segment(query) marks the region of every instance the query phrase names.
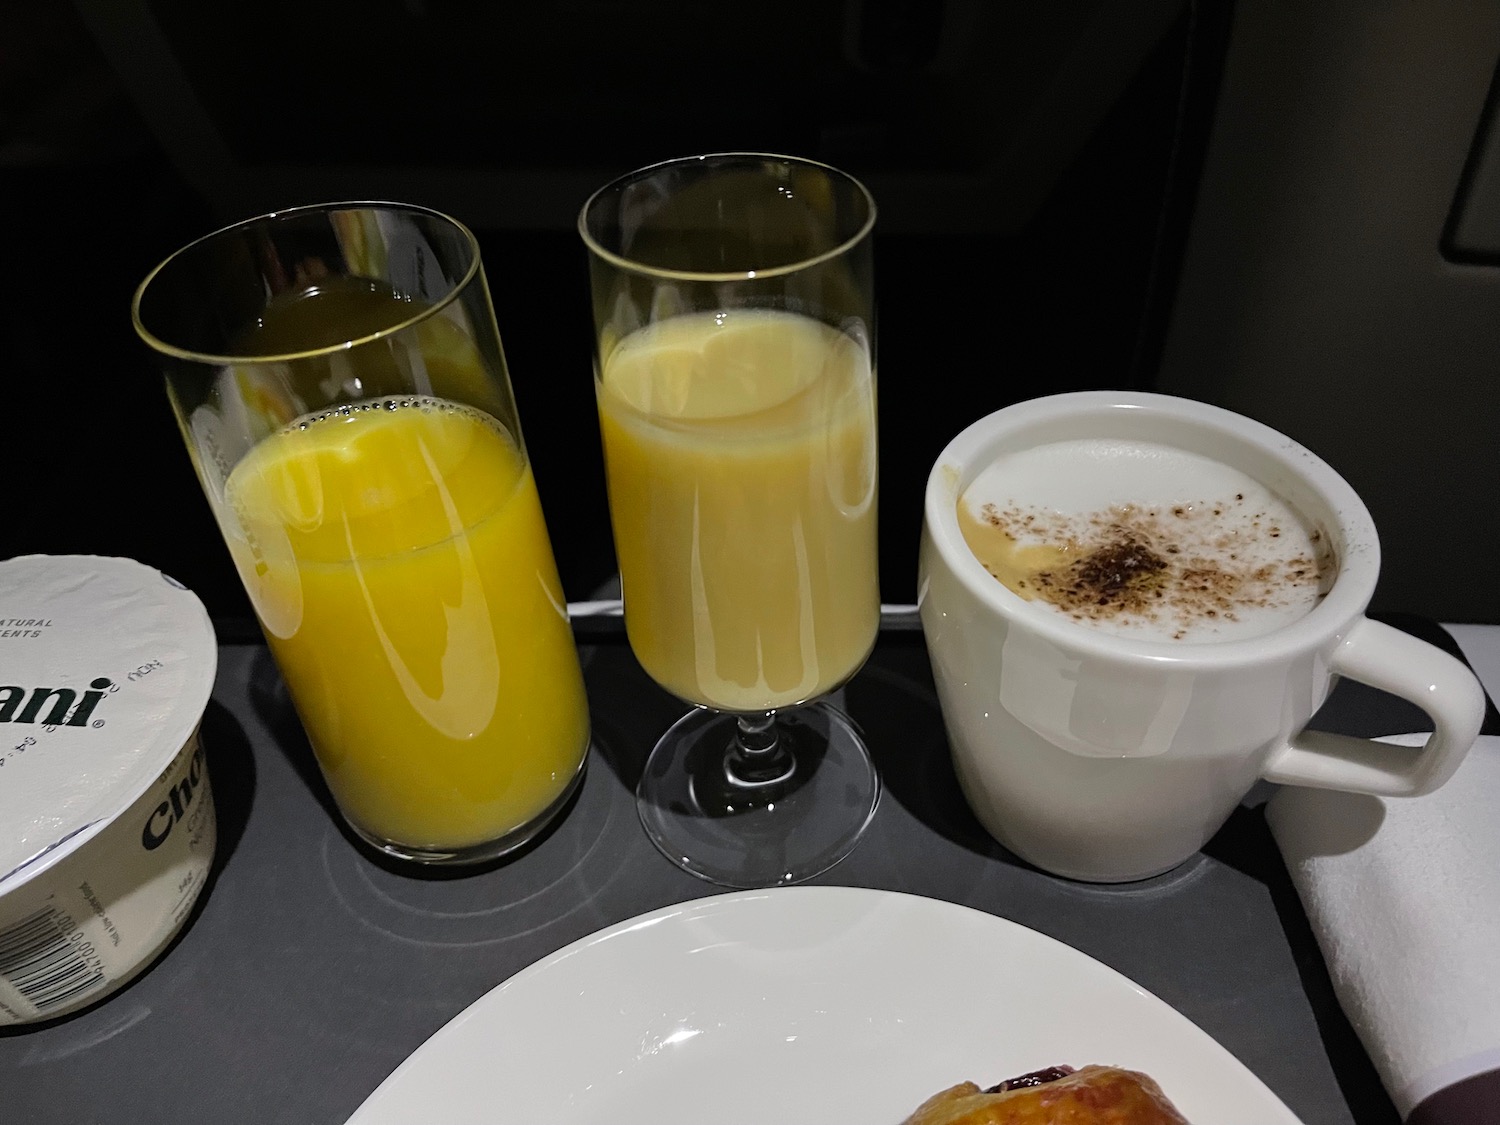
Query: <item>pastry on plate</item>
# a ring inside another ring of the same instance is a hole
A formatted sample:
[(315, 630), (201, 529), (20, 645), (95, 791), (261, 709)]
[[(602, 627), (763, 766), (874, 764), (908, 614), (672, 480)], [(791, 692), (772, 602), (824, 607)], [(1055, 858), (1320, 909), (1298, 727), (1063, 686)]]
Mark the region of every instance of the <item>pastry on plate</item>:
[(1090, 1065), (1079, 1068), (1060, 1066), (1023, 1075), (984, 1090), (972, 1082), (964, 1082), (937, 1093), (923, 1103), (905, 1120), (904, 1125), (1189, 1125), (1154, 1080), (1144, 1073), (1113, 1066)]

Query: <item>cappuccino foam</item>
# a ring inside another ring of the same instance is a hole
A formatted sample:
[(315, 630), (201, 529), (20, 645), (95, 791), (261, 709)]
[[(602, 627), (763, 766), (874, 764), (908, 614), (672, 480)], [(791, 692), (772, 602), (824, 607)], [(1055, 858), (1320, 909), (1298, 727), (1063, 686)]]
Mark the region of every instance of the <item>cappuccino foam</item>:
[(1337, 570), (1329, 537), (1277, 495), (1246, 474), (1219, 461), (1164, 444), (1110, 439), (1079, 439), (1046, 444), (997, 458), (972, 481), (958, 501), (958, 524), (971, 551), (992, 575), (1020, 596), (1103, 632), (1142, 639), (1211, 642), (1243, 639), (1272, 632), (1309, 613), (1331, 586)]

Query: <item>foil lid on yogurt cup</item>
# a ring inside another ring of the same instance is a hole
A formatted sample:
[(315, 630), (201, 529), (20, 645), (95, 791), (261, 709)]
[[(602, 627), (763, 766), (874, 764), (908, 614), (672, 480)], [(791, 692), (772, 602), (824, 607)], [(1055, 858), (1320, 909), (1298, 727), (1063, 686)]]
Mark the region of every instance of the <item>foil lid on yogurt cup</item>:
[(207, 706), (216, 671), (217, 643), (207, 612), (197, 595), (156, 569), (130, 559), (112, 557), (28, 555), (0, 562), (0, 894), (34, 877), (128, 809), (167, 769), (193, 736)]

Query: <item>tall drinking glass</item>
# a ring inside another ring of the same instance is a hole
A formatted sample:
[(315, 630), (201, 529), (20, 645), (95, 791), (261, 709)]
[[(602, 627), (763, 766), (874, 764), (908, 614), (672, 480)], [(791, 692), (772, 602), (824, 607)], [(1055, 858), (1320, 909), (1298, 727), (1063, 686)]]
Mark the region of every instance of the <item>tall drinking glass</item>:
[(274, 213), (211, 234), (172, 255), (142, 282), (134, 301), (135, 329), (157, 355), (190, 457), (336, 803), (353, 832), (386, 854), (424, 863), (473, 863), (503, 854), (531, 838), (562, 809), (579, 782), (589, 741), (589, 720), (580, 666), (475, 239), (463, 225), (437, 212), (392, 203), (339, 203)]
[(723, 153), (669, 161), (623, 176), (592, 195), (578, 220), (589, 258), (596, 345), (595, 384), (627, 633), (634, 653), (652, 679), (696, 708), (666, 732), (647, 760), (637, 791), (638, 812), (649, 837), (667, 857), (701, 878), (740, 888), (795, 883), (826, 870), (850, 852), (872, 817), (881, 788), (856, 724), (826, 698), (862, 667), (878, 631), (875, 344), (871, 234), (876, 207), (862, 184), (836, 169), (807, 160), (766, 154)]

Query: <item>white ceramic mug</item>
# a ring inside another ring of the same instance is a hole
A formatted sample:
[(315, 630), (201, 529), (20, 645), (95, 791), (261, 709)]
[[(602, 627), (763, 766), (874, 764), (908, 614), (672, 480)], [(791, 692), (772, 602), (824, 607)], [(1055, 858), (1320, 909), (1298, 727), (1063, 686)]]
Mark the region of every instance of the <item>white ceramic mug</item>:
[[(1364, 503), (1331, 467), (1289, 438), (1253, 420), (1192, 400), (1138, 392), (1084, 392), (1038, 398), (1000, 410), (970, 425), (945, 448), (928, 477), (919, 567), (920, 614), (957, 775), (968, 802), (986, 829), (1014, 854), (1051, 873), (1084, 881), (1117, 882), (1150, 877), (1182, 864), (1209, 840), (1259, 779), (1391, 796), (1424, 794), (1447, 781), (1477, 737), (1483, 714), (1483, 689), (1465, 665), (1433, 646), (1365, 616), (1380, 570), (1377, 533)], [(1229, 465), (1263, 484), (1332, 536), (1338, 571), (1329, 591), (1304, 615), (1264, 635), (1213, 642), (1113, 635), (1019, 596), (990, 575), (965, 542), (957, 519), (957, 500), (972, 480), (999, 455), (1046, 443), (1089, 437), (1170, 445)], [(1337, 676), (1360, 681), (1412, 702), (1429, 715), (1435, 731), (1419, 750), (1302, 729), (1330, 692)]]

